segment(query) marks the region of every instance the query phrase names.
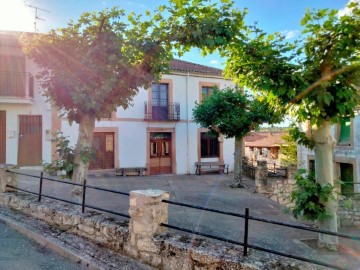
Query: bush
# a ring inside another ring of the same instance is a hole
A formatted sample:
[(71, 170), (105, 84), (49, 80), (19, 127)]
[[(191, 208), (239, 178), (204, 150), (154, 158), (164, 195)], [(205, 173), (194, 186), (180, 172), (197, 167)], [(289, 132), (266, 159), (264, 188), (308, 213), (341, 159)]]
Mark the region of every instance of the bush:
[(294, 175), (296, 182), (296, 186), (291, 194), (291, 201), (295, 203), (295, 206), (292, 211), (295, 218), (302, 217), (307, 220), (315, 221), (316, 220), (323, 220), (331, 218), (331, 214), (326, 210), (325, 204), (330, 200), (335, 198), (333, 195), (334, 187), (330, 184), (326, 184), (322, 185), (316, 182), (314, 173), (310, 173), (306, 174), (306, 170), (301, 169)]
[(54, 132), (54, 137), (51, 141), (56, 143), (56, 152), (58, 156), (58, 159), (53, 161), (50, 163), (43, 163), (44, 170), (52, 174), (59, 172), (62, 172), (61, 178), (67, 178), (71, 179), (73, 173), (74, 167), (74, 153), (75, 149), (74, 146), (70, 146), (70, 140), (60, 131), (55, 133)]

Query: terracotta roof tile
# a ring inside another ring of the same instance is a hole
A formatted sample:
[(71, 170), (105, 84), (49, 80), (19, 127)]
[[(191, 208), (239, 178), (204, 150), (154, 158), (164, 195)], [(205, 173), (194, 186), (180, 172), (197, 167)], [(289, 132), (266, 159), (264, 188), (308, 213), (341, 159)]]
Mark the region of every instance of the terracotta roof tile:
[(207, 66), (193, 63), (177, 59), (175, 59), (171, 61), (170, 66), (170, 71), (180, 72), (183, 73), (188, 73), (206, 75), (216, 76), (223, 77), (223, 71), (220, 69)]
[(278, 146), (282, 144), (285, 144), (285, 141), (281, 137), (287, 133), (281, 132), (251, 132), (250, 134), (245, 137), (245, 147), (271, 147)]

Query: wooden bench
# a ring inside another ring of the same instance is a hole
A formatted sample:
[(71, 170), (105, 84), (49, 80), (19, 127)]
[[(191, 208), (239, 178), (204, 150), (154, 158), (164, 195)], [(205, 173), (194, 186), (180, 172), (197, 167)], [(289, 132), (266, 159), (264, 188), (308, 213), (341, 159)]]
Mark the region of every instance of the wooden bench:
[(143, 176), (147, 169), (146, 167), (129, 167), (127, 168), (116, 168), (116, 176), (127, 176), (127, 173), (130, 172), (137, 172), (139, 176)]
[(228, 169), (229, 165), (227, 164), (216, 162), (195, 162), (196, 170), (196, 174), (201, 175), (201, 173), (206, 172), (213, 172), (224, 173), (228, 174)]

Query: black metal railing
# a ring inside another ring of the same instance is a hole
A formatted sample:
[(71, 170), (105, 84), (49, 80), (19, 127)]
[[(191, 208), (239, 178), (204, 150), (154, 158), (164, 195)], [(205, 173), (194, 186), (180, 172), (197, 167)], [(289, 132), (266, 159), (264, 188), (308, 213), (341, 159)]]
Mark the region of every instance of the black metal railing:
[(0, 71), (0, 96), (13, 97), (21, 97), (19, 98), (29, 97), (34, 98), (34, 79), (31, 73), (23, 72), (14, 72)]
[[(112, 214), (128, 218), (131, 217), (127, 214), (126, 214), (106, 209), (92, 205), (86, 204), (86, 191), (89, 189), (97, 190), (107, 192), (113, 193), (121, 195), (130, 196), (130, 194), (126, 192), (118, 191), (113, 190), (95, 186), (89, 185), (86, 184), (86, 179), (84, 184), (80, 184), (56, 179), (52, 178), (44, 177), (43, 172), (40, 173), (40, 176), (7, 170), (7, 172), (30, 177), (37, 178), (39, 179), (39, 192), (34, 192), (24, 189), (10, 185), (7, 185), (7, 187), (20, 191), (38, 196), (38, 201), (41, 201), (42, 197), (64, 202), (72, 204), (81, 206), (83, 214), (86, 208), (92, 209)], [(82, 202), (80, 203), (44, 194), (42, 190), (44, 180), (49, 181), (55, 182), (67, 185), (77, 186), (82, 188)]]
[(312, 228), (300, 225), (296, 225), (292, 224), (268, 219), (260, 218), (253, 216), (249, 215), (249, 209), (245, 208), (245, 214), (240, 214), (232, 212), (215, 209), (184, 203), (177, 202), (169, 200), (163, 200), (164, 203), (191, 208), (235, 217), (244, 218), (244, 231), (243, 242), (237, 241), (227, 238), (216, 236), (201, 232), (184, 228), (169, 224), (162, 223), (161, 225), (168, 228), (193, 234), (233, 244), (238, 245), (243, 247), (243, 256), (247, 256), (248, 250), (250, 248), (256, 250), (265, 252), (301, 261), (334, 269), (341, 270), (350, 270), (341, 266), (331, 264), (317, 260), (294, 255), (262, 247), (257, 245), (249, 244), (249, 239), (248, 237), (250, 228), (249, 225), (249, 221), (253, 220), (255, 221), (287, 227), (302, 230), (318, 233), (340, 237), (357, 241), (360, 241), (360, 236), (349, 235), (340, 233), (335, 233), (330, 231)]
[(145, 115), (145, 119), (151, 121), (151, 120), (160, 121), (179, 121), (180, 119), (180, 104), (175, 102), (145, 102), (144, 105)]
[[(249, 248), (281, 256), (330, 268), (340, 270), (350, 270), (341, 266), (334, 265), (317, 260), (307, 258), (281, 252), (249, 243), (249, 234), (250, 230), (249, 221), (255, 221), (296, 229), (318, 233), (340, 237), (357, 241), (360, 241), (360, 237), (358, 236), (332, 232), (330, 231), (312, 228), (301, 225), (296, 225), (279, 221), (261, 218), (250, 215), (250, 210), (246, 207), (244, 214), (235, 213), (230, 211), (226, 211), (195, 205), (167, 200), (162, 200), (162, 202), (174, 205), (205, 211), (236, 217), (243, 218), (244, 220), (244, 229), (243, 242), (234, 240), (205, 233), (180, 227), (175, 225), (162, 223), (161, 225), (165, 227), (213, 239), (222, 241), (241, 246), (243, 247), (243, 256), (247, 256), (248, 250)], [(81, 206), (83, 213), (87, 207), (88, 208), (128, 218), (130, 218), (129, 215), (91, 205), (86, 204), (86, 193), (87, 189), (91, 189), (128, 196), (131, 194), (125, 192), (112, 190), (94, 186), (85, 184), (79, 184), (52, 178), (44, 177), (43, 172), (40, 173), (40, 176), (23, 173), (7, 170), (7, 172), (25, 176), (37, 178), (40, 180), (39, 185), (39, 192), (34, 192), (9, 185), (7, 187), (20, 191), (38, 196), (38, 201), (41, 201), (43, 197), (68, 203)], [(81, 187), (83, 192), (82, 201), (81, 203), (74, 202), (60, 198), (44, 194), (42, 190), (43, 182), (44, 180), (51, 181), (63, 184)]]

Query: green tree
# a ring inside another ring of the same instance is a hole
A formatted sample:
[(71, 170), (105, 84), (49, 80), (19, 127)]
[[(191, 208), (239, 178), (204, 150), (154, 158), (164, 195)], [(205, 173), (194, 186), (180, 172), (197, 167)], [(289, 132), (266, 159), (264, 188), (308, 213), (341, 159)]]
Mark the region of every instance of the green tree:
[[(74, 121), (79, 124), (79, 135), (75, 149), (74, 168), (72, 180), (77, 183), (83, 183), (86, 178), (89, 164), (82, 159), (81, 155), (88, 152), (92, 145), (95, 121), (112, 112), (118, 107), (127, 108), (140, 87), (148, 87), (151, 82), (160, 78), (162, 74), (168, 72), (168, 64), (172, 58), (174, 49), (182, 53), (193, 47), (198, 47), (207, 52), (211, 52), (220, 47), (231, 42), (238, 26), (243, 24), (244, 13), (232, 9), (232, 4), (228, 1), (224, 0), (219, 4), (203, 0), (170, 0), (169, 6), (161, 6), (151, 15), (149, 11), (146, 18), (132, 13), (126, 18), (123, 10), (116, 8), (91, 13), (87, 12), (83, 14), (77, 22), (70, 21), (66, 27), (51, 31), (46, 34), (30, 34), (23, 37), (25, 51), (37, 64), (42, 70), (38, 75), (44, 94), (52, 104), (66, 115), (70, 123)], [(72, 190), (72, 199), (80, 201), (82, 189), (77, 187)], [(162, 15), (168, 13), (168, 18)]]
[[(284, 38), (280, 34), (268, 35), (256, 27), (249, 27), (242, 37), (228, 46), (227, 50), (222, 53), (228, 57), (226, 72), (228, 76), (236, 79), (240, 85), (244, 85), (256, 91), (264, 94), (270, 102), (284, 108), (288, 108), (298, 123), (307, 121), (311, 128), (311, 132), (305, 133), (299, 130), (291, 133), (302, 144), (315, 150), (316, 176), (316, 181), (322, 185), (334, 185), (333, 150), (335, 141), (330, 132), (331, 124), (339, 123), (342, 118), (354, 115), (354, 108), (359, 102), (359, 74), (360, 12), (358, 4), (352, 2), (348, 7), (352, 10), (351, 14), (339, 17), (337, 10), (322, 9), (317, 11), (307, 11), (301, 23), (303, 27), (303, 40), (292, 43), (285, 42)], [(329, 200), (324, 205), (332, 217), (328, 219), (320, 221), (320, 228), (337, 232), (337, 201)], [(337, 237), (319, 234), (319, 245), (337, 249), (338, 243)]]
[(259, 100), (250, 97), (243, 93), (241, 89), (237, 88), (226, 88), (221, 90), (215, 89), (212, 95), (206, 98), (199, 104), (197, 104), (193, 110), (193, 118), (195, 122), (217, 134), (222, 134), (227, 138), (235, 138), (234, 165), (234, 177), (232, 187), (244, 187), (242, 181), (242, 162), (243, 138), (252, 130), (253, 130), (263, 123), (267, 123), (272, 124), (281, 120), (279, 116), (274, 115), (274, 110), (270, 108), (268, 104)]
[(280, 151), (283, 156), (280, 160), (281, 165), (286, 166), (297, 166), (297, 144), (293, 137), (288, 133), (286, 133), (286, 134), (282, 136), (282, 138), (285, 142), (285, 143), (280, 145)]

